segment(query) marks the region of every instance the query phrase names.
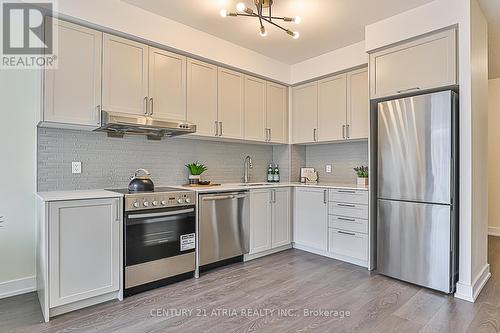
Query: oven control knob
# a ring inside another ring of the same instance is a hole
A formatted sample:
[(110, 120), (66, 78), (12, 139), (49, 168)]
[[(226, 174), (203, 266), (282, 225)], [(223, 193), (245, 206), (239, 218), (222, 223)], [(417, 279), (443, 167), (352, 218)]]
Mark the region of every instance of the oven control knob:
[(133, 203), (133, 207), (138, 208), (140, 207), (140, 203), (136, 201), (136, 202)]
[(154, 206), (157, 206), (158, 204), (158, 200), (157, 202), (156, 200), (152, 202), (153, 207)]
[(161, 203), (161, 205), (166, 205), (167, 204), (166, 200), (162, 200)]
[(181, 198), (180, 198), (176, 201), (180, 204), (181, 204), (185, 201)]
[(144, 207), (148, 207), (149, 206), (149, 202), (146, 201), (143, 203)]
[(189, 198), (185, 198), (185, 202), (188, 203), (192, 202), (191, 201), (191, 199)]

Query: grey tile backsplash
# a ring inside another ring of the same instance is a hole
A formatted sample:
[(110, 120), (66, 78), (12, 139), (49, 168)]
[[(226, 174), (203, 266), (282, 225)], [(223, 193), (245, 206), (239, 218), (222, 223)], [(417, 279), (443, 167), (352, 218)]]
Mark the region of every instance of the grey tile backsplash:
[[(250, 155), (253, 160), (253, 168), (250, 172), (250, 181), (257, 182), (266, 181), (267, 166), (271, 163), (279, 163), (282, 181), (298, 181), (300, 167), (305, 166), (314, 167), (319, 171), (320, 181), (343, 182), (354, 182), (356, 178), (352, 168), (358, 165), (367, 165), (368, 155), (368, 142), (345, 143), (305, 146), (274, 146), (259, 144), (219, 142), (184, 138), (167, 138), (160, 141), (149, 141), (143, 136), (127, 136), (123, 139), (107, 137), (105, 133), (69, 130), (38, 128), (38, 191), (93, 189), (127, 187), (130, 177), (137, 168), (144, 168), (150, 171), (155, 185), (168, 185), (181, 184), (187, 181), (188, 172), (184, 164), (198, 160), (208, 166), (208, 170), (202, 177), (217, 182), (241, 182), (243, 174), (243, 162), (246, 155)], [(71, 161), (82, 161), (82, 174), (71, 174)], [(325, 164), (333, 164), (333, 174), (325, 174)]]
[[(356, 175), (352, 168), (362, 165), (368, 166), (368, 141), (360, 142), (346, 142), (306, 146), (305, 158), (307, 167), (313, 167), (318, 171), (319, 181), (327, 182), (356, 183)], [(327, 164), (331, 164), (333, 167), (332, 173), (325, 173), (325, 167)]]
[[(268, 164), (273, 160), (273, 147), (268, 145), (220, 142), (182, 138), (166, 138), (161, 141), (149, 141), (143, 136), (127, 136), (123, 138), (110, 138), (104, 133), (69, 130), (39, 128), (38, 133), (38, 191), (89, 189), (127, 187), (130, 177), (137, 168), (144, 168), (151, 172), (152, 178), (156, 185), (170, 185), (186, 183), (188, 174), (185, 164), (197, 160), (207, 165), (209, 170), (201, 177), (217, 182), (241, 182), (243, 174), (243, 162), (246, 155), (250, 155), (253, 160), (253, 168), (250, 172), (250, 181), (266, 181)], [(82, 174), (71, 174), (71, 161), (82, 161)]]

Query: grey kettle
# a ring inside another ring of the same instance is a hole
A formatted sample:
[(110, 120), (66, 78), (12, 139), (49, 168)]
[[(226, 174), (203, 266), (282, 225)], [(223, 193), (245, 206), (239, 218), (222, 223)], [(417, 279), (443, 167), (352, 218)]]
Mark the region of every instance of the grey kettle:
[(133, 177), (132, 177), (128, 187), (129, 192), (150, 192), (154, 191), (154, 184), (150, 178), (150, 174), (147, 170), (143, 169), (137, 169), (135, 172)]

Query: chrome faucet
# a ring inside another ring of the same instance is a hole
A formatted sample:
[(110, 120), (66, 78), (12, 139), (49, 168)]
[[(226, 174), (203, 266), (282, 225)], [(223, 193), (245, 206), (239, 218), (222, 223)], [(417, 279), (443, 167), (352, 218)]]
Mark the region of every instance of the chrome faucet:
[(253, 167), (252, 160), (250, 156), (246, 156), (245, 160), (244, 161), (244, 183), (248, 183), (249, 177), (249, 169), (252, 169)]

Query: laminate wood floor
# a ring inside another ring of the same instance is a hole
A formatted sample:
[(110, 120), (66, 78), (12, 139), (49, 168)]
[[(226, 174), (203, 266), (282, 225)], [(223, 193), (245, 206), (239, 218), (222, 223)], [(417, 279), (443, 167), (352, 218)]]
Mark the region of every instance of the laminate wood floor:
[(489, 258), (492, 276), (476, 303), (470, 303), (416, 286), (371, 273), (360, 267), (297, 250), (290, 250), (246, 263), (236, 264), (206, 273), (199, 279), (193, 279), (130, 297), (121, 302), (114, 301), (55, 317), (48, 323), (43, 323), (36, 294), (32, 293), (0, 300), (0, 332), (225, 332), (235, 332), (500, 332), (500, 238), (489, 237)]

